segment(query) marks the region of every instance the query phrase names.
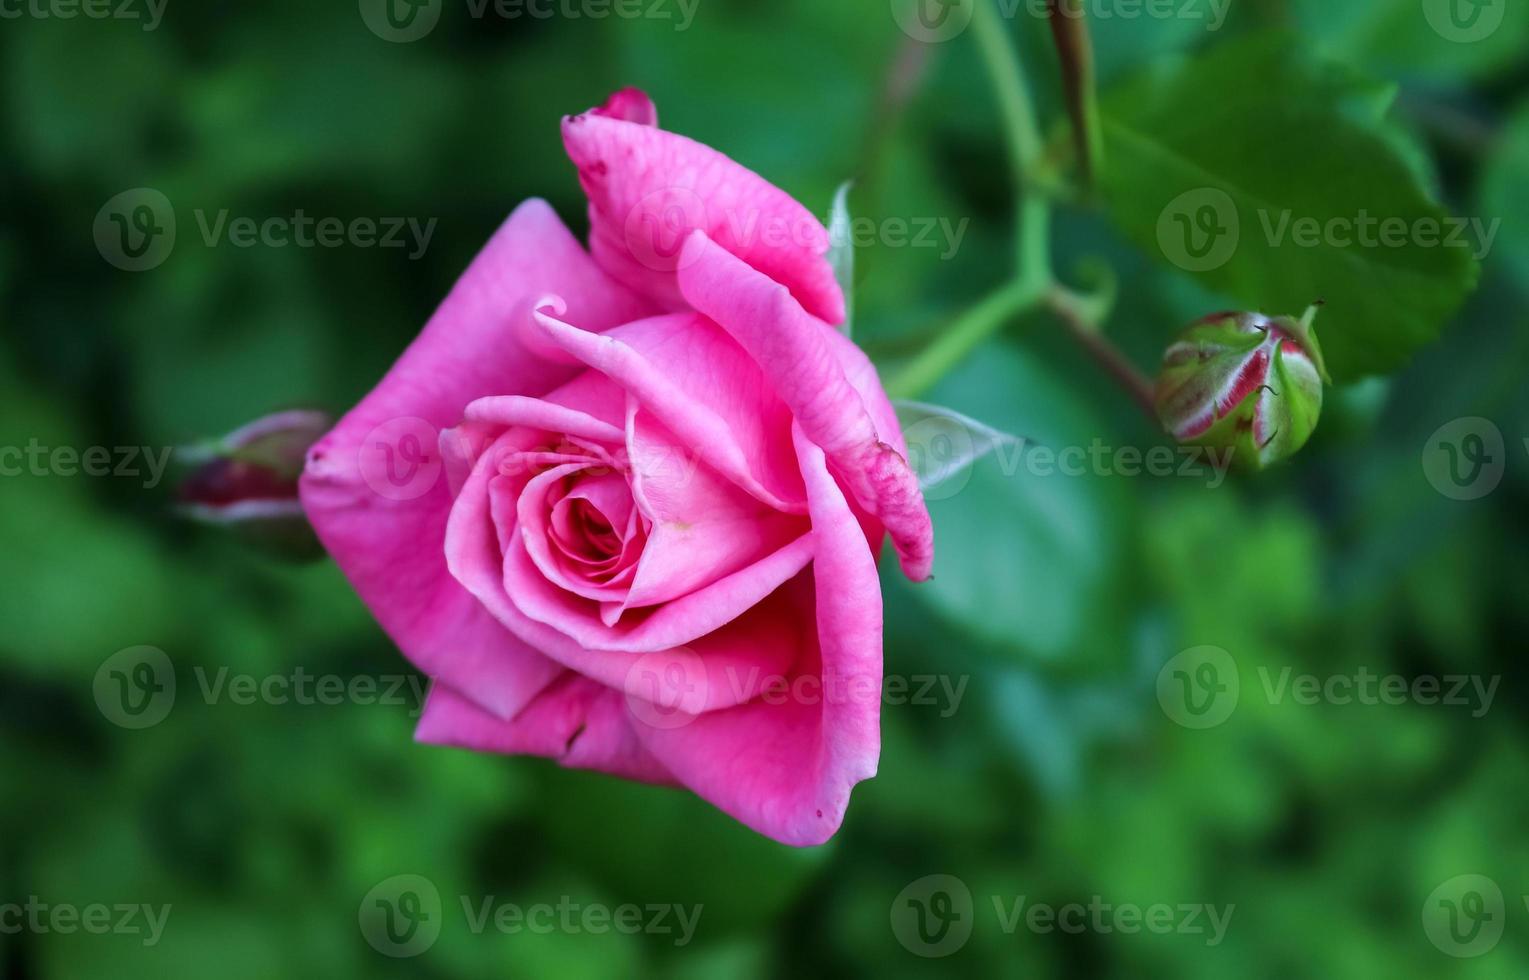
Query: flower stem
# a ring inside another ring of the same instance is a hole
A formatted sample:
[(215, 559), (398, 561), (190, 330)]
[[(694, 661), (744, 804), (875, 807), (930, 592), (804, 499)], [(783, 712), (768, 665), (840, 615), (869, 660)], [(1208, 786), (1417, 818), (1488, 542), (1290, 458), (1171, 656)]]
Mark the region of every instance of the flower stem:
[(1044, 148), (1027, 82), (1013, 46), (1008, 36), (993, 0), (978, 0), (973, 11), (973, 33), (997, 94), (1005, 133), (1018, 182), (1023, 185), (1043, 154)]
[(1050, 202), (1030, 182), (1040, 163), (1044, 148), (1026, 78), (993, 0), (977, 0), (973, 14), (973, 34), (997, 95), (1007, 151), (1018, 199), (1016, 277), (958, 318), (894, 376), (887, 388), (894, 397), (909, 398), (923, 394), (988, 338), (1026, 310), (1040, 307), (1050, 286)]
[(1000, 116), (1011, 168), (1013, 185), (1019, 200), (1017, 219), (1017, 266), (1019, 278), (1035, 283), (1050, 276), (1050, 204), (1034, 183), (1041, 166), (1044, 148), (1028, 83), (1013, 44), (1008, 36), (994, 0), (977, 0), (973, 13), (972, 29), (999, 103)]
[(1016, 280), (992, 294), (954, 321), (911, 361), (895, 374), (887, 384), (888, 393), (895, 398), (917, 398), (925, 393), (985, 340), (1025, 311), (1038, 308), (1045, 297), (1045, 287), (1020, 280)]
[(1090, 309), (1088, 300), (1057, 285), (1044, 298), (1045, 305), (1054, 313), (1074, 338), (1095, 360), (1132, 398), (1154, 423), (1158, 419), (1153, 381), (1137, 369), (1123, 353), (1102, 332), (1100, 323)]
[[(1046, 307), (1151, 416), (1155, 418), (1152, 384), (1099, 331), (1110, 305), (1073, 292), (1058, 284), (1053, 274), (1050, 237), (1052, 208), (1040, 177), (1044, 161), (1044, 146), (1026, 77), (994, 0), (976, 0), (972, 25), (974, 36), (995, 91), (1018, 204), (1016, 235), (1016, 273), (1011, 281), (959, 317), (893, 376), (886, 388), (895, 399), (920, 397), (981, 344), (1023, 313)], [(1071, 38), (1076, 52), (1080, 116), (1074, 116), (1081, 137), (1098, 142), (1097, 112), (1093, 92), (1092, 49), (1077, 7), (1068, 8), (1074, 12), (1063, 19), (1082, 33)], [(1094, 148), (1080, 154), (1086, 166), (1097, 163), (1100, 154)], [(1071, 5), (1076, 0), (1053, 0)]]

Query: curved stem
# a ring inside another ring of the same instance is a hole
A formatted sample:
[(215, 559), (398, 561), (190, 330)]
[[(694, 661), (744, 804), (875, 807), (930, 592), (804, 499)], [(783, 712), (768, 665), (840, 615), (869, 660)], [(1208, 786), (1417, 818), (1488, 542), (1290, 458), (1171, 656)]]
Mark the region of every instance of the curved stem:
[(1004, 130), (1018, 182), (1022, 185), (1042, 155), (1044, 147), (1026, 80), (1015, 51), (1007, 35), (997, 9), (992, 0), (977, 0), (973, 13), (972, 29), (981, 54), (993, 82), (1004, 124)]
[(1012, 182), (1019, 199), (1017, 219), (1017, 266), (1020, 279), (1038, 283), (1043, 275), (1050, 276), (1050, 204), (1033, 184), (1043, 162), (1044, 146), (1026, 77), (993, 0), (977, 0), (973, 13), (972, 29), (999, 103), (1000, 116), (1012, 172)]
[(916, 398), (925, 393), (985, 340), (1025, 311), (1038, 308), (1045, 297), (1045, 286), (1016, 280), (988, 297), (958, 318), (910, 362), (894, 375), (885, 387), (893, 398)]
[(894, 397), (909, 398), (923, 394), (983, 342), (1024, 311), (1040, 306), (1051, 283), (1050, 262), (1050, 202), (1029, 183), (1040, 163), (1044, 149), (1027, 81), (993, 0), (975, 0), (973, 34), (996, 92), (1015, 190), (1018, 195), (1016, 277), (961, 316), (893, 377), (887, 388)]
[(1158, 419), (1153, 381), (1135, 367), (1121, 351), (1102, 334), (1100, 323), (1090, 311), (1088, 300), (1057, 285), (1046, 294), (1045, 303), (1079, 343), (1095, 360), (1132, 398), (1154, 423)]
[(1016, 236), (1016, 274), (1007, 284), (955, 320), (891, 379), (886, 388), (894, 398), (912, 398), (921, 396), (982, 343), (1024, 312), (1048, 306), (1072, 333), (1154, 418), (1152, 384), (1100, 333), (1099, 325), (1106, 308), (1064, 288), (1053, 278), (1050, 242), (1052, 204), (1036, 180), (1044, 164), (1044, 147), (1026, 78), (993, 0), (975, 0), (973, 32), (996, 92), (1018, 205)]

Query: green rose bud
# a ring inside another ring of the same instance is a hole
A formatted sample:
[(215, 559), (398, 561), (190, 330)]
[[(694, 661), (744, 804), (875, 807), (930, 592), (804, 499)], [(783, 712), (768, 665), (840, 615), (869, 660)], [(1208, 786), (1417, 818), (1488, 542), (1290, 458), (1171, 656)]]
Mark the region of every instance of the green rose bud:
[(1234, 450), (1237, 459), (1258, 469), (1294, 454), (1306, 443), (1317, 425), (1323, 403), (1324, 383), (1330, 382), (1312, 326), (1318, 308), (1314, 306), (1299, 320), (1286, 316), (1272, 318), (1256, 313), (1220, 313), (1196, 322), (1166, 351), (1156, 389), (1156, 408), (1165, 429), (1181, 443)]

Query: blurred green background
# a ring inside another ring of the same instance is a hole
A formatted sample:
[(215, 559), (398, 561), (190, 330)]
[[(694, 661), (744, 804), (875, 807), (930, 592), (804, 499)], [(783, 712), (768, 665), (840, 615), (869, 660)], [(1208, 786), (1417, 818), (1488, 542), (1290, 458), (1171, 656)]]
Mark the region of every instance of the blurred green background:
[[(0, 927), (0, 976), (45, 978), (966, 976), (1170, 978), (1279, 977), (1521, 977), (1529, 974), (1529, 760), (1523, 651), (1529, 631), (1529, 189), (1529, 29), (1523, 4), (1484, 42), (1444, 39), (1414, 1), (1240, 0), (1219, 32), (1184, 17), (1095, 21), (1105, 90), (1192, 52), (1278, 29), (1352, 69), (1400, 85), (1391, 134), (1452, 213), (1504, 219), (1477, 290), (1447, 330), (1397, 374), (1334, 388), (1315, 442), (1290, 465), (1211, 488), (1205, 479), (1007, 474), (984, 462), (961, 492), (934, 504), (942, 574), (918, 588), (887, 572), (887, 672), (966, 683), (960, 701), (887, 706), (880, 776), (858, 789), (839, 837), (811, 852), (774, 845), (688, 795), (515, 760), (413, 745), (414, 705), (207, 704), (202, 675), (395, 677), (409, 670), (331, 564), (283, 565), (172, 515), (173, 482), (25, 473), (0, 479), (0, 903), (170, 905), (163, 936)], [(582, 235), (583, 201), (557, 123), (629, 83), (653, 94), (665, 125), (722, 149), (825, 215), (835, 187), (852, 176), (857, 217), (971, 222), (955, 253), (880, 240), (858, 252), (856, 338), (886, 366), (906, 357), (1008, 274), (1012, 193), (990, 85), (969, 36), (926, 47), (909, 42), (883, 0), (700, 0), (687, 24), (677, 0), (651, 8), (672, 17), (474, 16), (468, 0), (447, 0), (429, 36), (393, 44), (368, 28), (355, 2), (169, 3), (161, 21), (39, 15), (32, 0), (0, 21), (0, 446), (172, 448), (296, 404), (343, 411), (382, 375), (503, 217), (524, 197), (543, 196)], [(929, 397), (1045, 445), (1161, 446), (1162, 437), (1047, 318), (1035, 316), (983, 348)], [(1058, 269), (1106, 255), (1122, 276), (1113, 336), (1146, 367), (1181, 324), (1229, 303), (1121, 236), (1094, 208), (1057, 216)], [(208, 245), (192, 215), (409, 218), (438, 222), (427, 250)], [(467, 903), (703, 906), (693, 942), (664, 934), (472, 931)], [(1501, 678), (1489, 711), (1459, 705), (1301, 703), (1271, 696), (1263, 679), (1294, 674)], [(1236, 906), (1225, 935), (1009, 928), (1000, 912), (1025, 903)], [(98, 251), (91, 227), (108, 199), (140, 186), (164, 192), (180, 219), (174, 254), (148, 272), (119, 271)], [(174, 664), (179, 696), (164, 722), (130, 731), (103, 717), (92, 687), (107, 657), (138, 644), (162, 648)], [(424, 875), (441, 893), (439, 938), (419, 956), (393, 959), (370, 946), (357, 914), (370, 890), (400, 874)], [(1179, 725), (1158, 694), (1165, 663), (1204, 644), (1228, 651), (1242, 684), (1229, 718), (1206, 730)], [(1472, 501), (1439, 492), (1424, 467), (1437, 429), (1479, 416), (1504, 435), (1501, 485)], [(934, 958), (897, 923), (899, 896), (930, 874), (954, 875), (970, 894), (968, 941)], [(1429, 925), (1473, 873), (1498, 887), (1477, 924), (1502, 933), (1492, 949), (1453, 946)], [(1046, 27), (1022, 10), (1005, 25), (1022, 49), (1049, 131), (1062, 117)]]

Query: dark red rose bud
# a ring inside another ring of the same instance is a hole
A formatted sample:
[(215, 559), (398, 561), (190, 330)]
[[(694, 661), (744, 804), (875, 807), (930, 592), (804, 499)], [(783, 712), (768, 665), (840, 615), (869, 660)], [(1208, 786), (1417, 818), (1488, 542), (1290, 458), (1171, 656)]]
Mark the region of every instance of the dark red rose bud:
[(322, 553), (298, 498), (298, 482), (308, 448), (330, 429), (333, 420), (321, 412), (294, 410), (265, 416), (220, 439), (178, 451), (178, 461), (193, 467), (181, 482), (178, 495), (181, 513), (198, 522), (226, 527), (255, 544), (291, 557), (316, 557)]

